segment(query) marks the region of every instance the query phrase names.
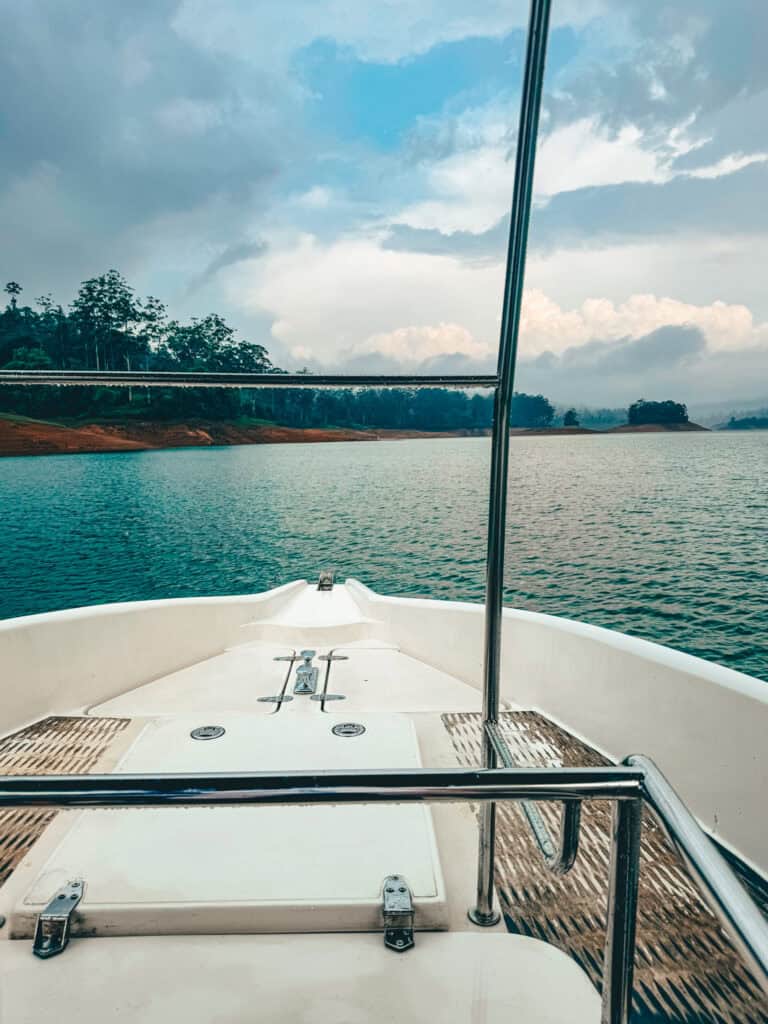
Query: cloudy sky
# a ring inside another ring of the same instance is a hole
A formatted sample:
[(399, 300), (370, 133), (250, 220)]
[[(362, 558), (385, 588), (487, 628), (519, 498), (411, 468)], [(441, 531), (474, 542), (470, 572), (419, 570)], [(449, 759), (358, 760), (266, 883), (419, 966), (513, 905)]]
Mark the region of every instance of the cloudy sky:
[[(219, 311), (284, 367), (421, 371), (491, 368), (494, 364), (527, 7), (515, 0), (150, 0), (0, 0), (4, 42), (0, 56), (0, 277), (19, 280), (28, 299), (46, 291), (67, 303), (80, 280), (116, 266), (141, 293), (158, 295), (179, 318)], [(621, 404), (639, 396), (702, 402), (757, 400), (768, 395), (768, 12), (763, 0), (555, 0), (536, 182), (518, 384), (562, 402)]]

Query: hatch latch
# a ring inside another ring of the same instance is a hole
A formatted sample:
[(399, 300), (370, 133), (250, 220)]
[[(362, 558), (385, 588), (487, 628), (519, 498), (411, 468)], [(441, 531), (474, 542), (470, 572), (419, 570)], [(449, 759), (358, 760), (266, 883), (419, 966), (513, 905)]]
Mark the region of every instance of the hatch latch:
[(59, 888), (44, 910), (38, 915), (33, 942), (33, 953), (40, 958), (49, 958), (63, 952), (69, 941), (72, 916), (84, 895), (85, 883), (80, 879), (76, 879)]
[(386, 878), (383, 885), (382, 906), (384, 929), (384, 943), (386, 947), (397, 952), (403, 952), (415, 946), (413, 929), (414, 915), (412, 894), (404, 878), (399, 875), (391, 875)]

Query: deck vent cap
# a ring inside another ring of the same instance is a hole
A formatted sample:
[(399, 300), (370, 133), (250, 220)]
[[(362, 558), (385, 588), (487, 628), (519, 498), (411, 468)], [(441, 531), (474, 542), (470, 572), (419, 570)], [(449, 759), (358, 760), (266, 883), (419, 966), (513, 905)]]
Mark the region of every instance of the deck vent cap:
[(209, 725), (195, 728), (190, 733), (191, 738), (197, 740), (213, 740), (222, 737), (225, 733), (225, 729), (220, 726), (214, 726)]
[(356, 737), (362, 735), (366, 730), (362, 724), (351, 722), (336, 723), (332, 728), (333, 734), (340, 737)]

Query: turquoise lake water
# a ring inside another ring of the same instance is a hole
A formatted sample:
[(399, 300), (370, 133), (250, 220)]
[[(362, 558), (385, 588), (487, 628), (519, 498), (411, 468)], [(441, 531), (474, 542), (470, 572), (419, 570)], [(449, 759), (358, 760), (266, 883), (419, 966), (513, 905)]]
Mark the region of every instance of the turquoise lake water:
[[(192, 449), (157, 452), (0, 459), (0, 512), (3, 542), (0, 569), (0, 618), (100, 602), (259, 591), (296, 578), (314, 578), (321, 567), (334, 566), (341, 577), (354, 576), (381, 592), (479, 601), (483, 596), (489, 439), (430, 440)], [(512, 442), (506, 582), (508, 604), (571, 617), (645, 637), (768, 679), (768, 432), (514, 438)]]

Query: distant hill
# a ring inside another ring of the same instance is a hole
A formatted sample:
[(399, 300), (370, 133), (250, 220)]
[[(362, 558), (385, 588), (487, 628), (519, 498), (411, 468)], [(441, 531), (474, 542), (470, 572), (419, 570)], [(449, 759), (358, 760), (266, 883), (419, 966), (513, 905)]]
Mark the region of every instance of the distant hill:
[(728, 422), (722, 425), (719, 429), (732, 430), (753, 430), (768, 429), (768, 415), (763, 416), (754, 416), (739, 418), (732, 417)]
[(691, 405), (690, 414), (697, 422), (714, 429), (724, 429), (730, 420), (756, 417), (768, 418), (768, 395), (757, 399), (734, 401), (724, 401), (705, 403), (697, 402)]

